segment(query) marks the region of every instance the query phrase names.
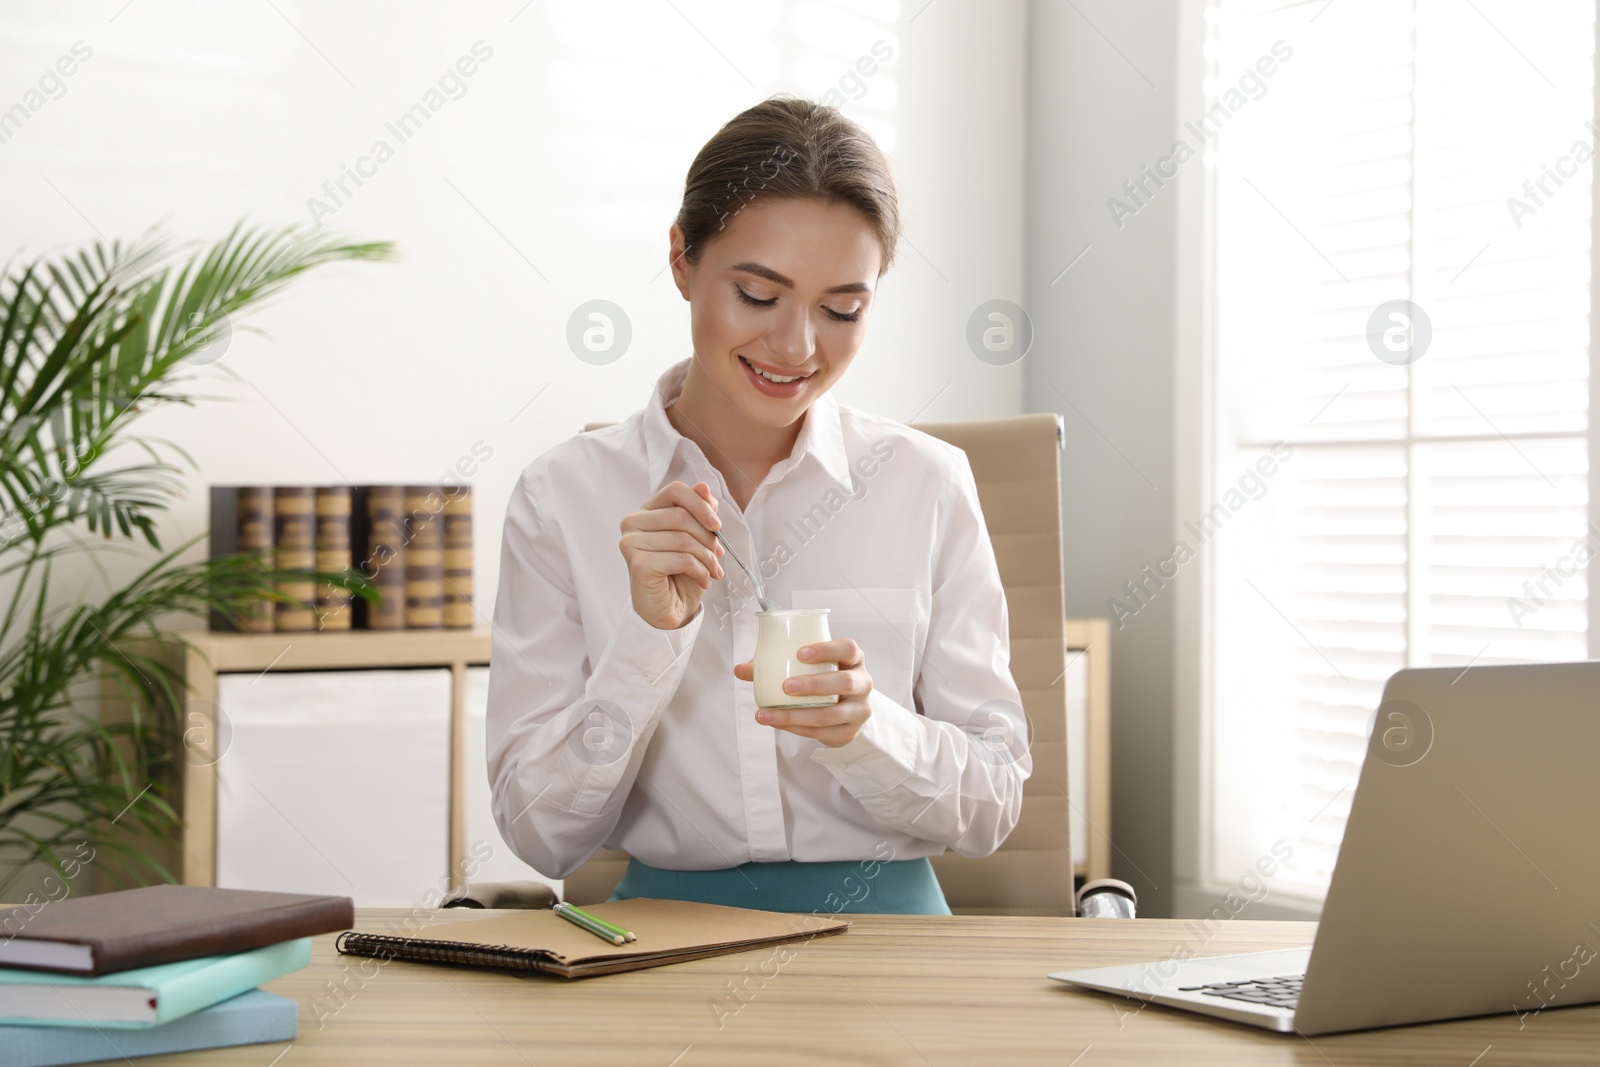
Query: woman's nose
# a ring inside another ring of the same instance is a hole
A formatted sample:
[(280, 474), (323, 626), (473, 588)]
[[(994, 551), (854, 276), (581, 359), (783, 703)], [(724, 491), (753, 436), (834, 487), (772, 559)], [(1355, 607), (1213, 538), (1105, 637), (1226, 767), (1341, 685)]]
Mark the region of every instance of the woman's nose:
[(790, 314), (783, 316), (781, 323), (777, 324), (769, 336), (769, 342), (775, 353), (791, 366), (798, 367), (805, 365), (811, 357), (815, 349), (815, 333), (808, 311), (802, 307), (796, 307)]

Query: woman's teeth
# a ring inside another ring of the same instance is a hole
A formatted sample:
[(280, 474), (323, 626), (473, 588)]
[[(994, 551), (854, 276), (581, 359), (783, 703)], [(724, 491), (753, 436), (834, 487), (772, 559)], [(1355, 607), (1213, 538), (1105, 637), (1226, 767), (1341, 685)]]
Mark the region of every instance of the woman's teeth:
[(806, 376), (781, 376), (770, 374), (754, 366), (746, 361), (747, 365), (758, 374), (771, 381), (782, 384), (795, 381)]

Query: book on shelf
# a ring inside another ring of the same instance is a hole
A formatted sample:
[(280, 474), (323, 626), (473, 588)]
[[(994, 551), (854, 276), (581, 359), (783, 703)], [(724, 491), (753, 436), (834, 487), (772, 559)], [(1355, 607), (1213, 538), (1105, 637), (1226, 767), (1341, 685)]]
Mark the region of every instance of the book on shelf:
[[(246, 553), (256, 554), (263, 562), (270, 565), (274, 536), (273, 488), (269, 486), (211, 486), (209, 492), (210, 529), (208, 554), (210, 558)], [(255, 601), (243, 611), (235, 625), (218, 611), (211, 611), (209, 623), (212, 630), (236, 630), (249, 633), (273, 632), (274, 626), (274, 601), (263, 598)]]
[(444, 569), (444, 626), (453, 629), (471, 629), (474, 623), (473, 586), (473, 546), (472, 491), (471, 486), (461, 485), (452, 493), (447, 493), (443, 509)]
[[(278, 568), (311, 570), (316, 566), (314, 492), (311, 486), (279, 486), (274, 488), (274, 546)], [(295, 603), (276, 603), (275, 630), (281, 632), (303, 632), (315, 629), (316, 621), (312, 605), (316, 592), (314, 581), (294, 579), (278, 582), (278, 591), (294, 599)]]
[(409, 485), (404, 488), (405, 512), (401, 528), (405, 539), (405, 623), (407, 629), (438, 629), (444, 627), (444, 540), (442, 515), (442, 494), (435, 486)]
[[(316, 569), (324, 571), (345, 571), (352, 566), (351, 537), (352, 497), (351, 486), (315, 486), (315, 551)], [(315, 601), (318, 630), (348, 630), (352, 628), (352, 593), (325, 581), (317, 583)]]
[(165, 884), (64, 899), (36, 909), (25, 906), (0, 910), (0, 967), (47, 971), (92, 977), (187, 959), (248, 950), (292, 939), (348, 929), (355, 918), (350, 897)]
[(0, 1030), (0, 1064), (4, 1067), (53, 1067), (110, 1060), (117, 1061), (165, 1053), (294, 1040), (298, 1034), (298, 1005), (293, 1001), (262, 989), (253, 989), (160, 1026), (138, 1029), (107, 1029), (42, 1026), (7, 1026)]
[(357, 486), (353, 495), (352, 543), (360, 557), (356, 564), (357, 571), (377, 587), (379, 599), (375, 604), (358, 597), (354, 602), (356, 628), (371, 630), (397, 630), (405, 628), (405, 546), (402, 539), (400, 522), (404, 511), (404, 489), (394, 485)]
[(210, 620), (211, 629), (247, 632), (305, 632), (353, 630), (470, 629), (474, 627), (472, 488), (459, 482), (446, 485), (359, 485), (211, 486), (210, 491), (210, 555), (214, 557), (252, 551), (284, 568), (326, 571), (354, 571), (375, 585), (380, 599), (373, 604), (325, 581), (285, 581), (277, 589), (296, 600), (295, 604), (261, 600), (234, 625), (215, 611)]
[(0, 1025), (31, 1025), (120, 1029), (158, 1026), (181, 1018), (307, 966), (311, 957), (311, 938), (304, 937), (232, 954), (200, 957), (90, 977), (0, 967)]

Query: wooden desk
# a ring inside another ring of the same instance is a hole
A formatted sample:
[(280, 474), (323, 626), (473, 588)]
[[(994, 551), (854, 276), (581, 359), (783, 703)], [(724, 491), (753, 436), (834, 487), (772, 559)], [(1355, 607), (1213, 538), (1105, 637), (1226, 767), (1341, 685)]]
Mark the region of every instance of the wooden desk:
[[(1551, 1010), (1522, 1022), (1512, 1015), (1317, 1038), (1311, 1041), (1062, 987), (1043, 976), (1052, 970), (1163, 958), (1182, 942), (1201, 945), (1191, 925), (1179, 920), (1114, 921), (1058, 918), (866, 916), (844, 934), (794, 945), (794, 955), (740, 1004), (728, 997), (729, 984), (775, 968), (772, 948), (590, 980), (522, 979), (461, 969), (337, 956), (331, 935), (317, 939), (312, 966), (266, 987), (301, 1004), (301, 1036), (290, 1046), (264, 1045), (151, 1058), (139, 1064), (227, 1064), (292, 1067), (332, 1064), (506, 1065), (621, 1064), (650, 1067), (897, 1064), (936, 1065), (1042, 1064), (1099, 1067), (1104, 1064), (1219, 1065), (1449, 1065), (1455, 1067), (1595, 1062), (1600, 1056), (1600, 1006)], [(1315, 924), (1235, 920), (1203, 944), (1203, 955), (1309, 944)], [(398, 911), (359, 911), (357, 928), (378, 929)], [(491, 913), (452, 910), (435, 913), (440, 923)], [(339, 1001), (328, 992), (342, 978), (348, 990)]]

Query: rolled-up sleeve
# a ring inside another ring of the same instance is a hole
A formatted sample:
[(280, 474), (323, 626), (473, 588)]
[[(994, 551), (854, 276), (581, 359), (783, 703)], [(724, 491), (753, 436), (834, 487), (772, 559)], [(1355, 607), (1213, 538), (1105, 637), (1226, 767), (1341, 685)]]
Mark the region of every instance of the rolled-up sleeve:
[(493, 619), (486, 733), (493, 814), (503, 837), (516, 854), (548, 877), (567, 877), (599, 849), (615, 827), (661, 712), (679, 686), (704, 615), (703, 608), (679, 630), (661, 630), (639, 616), (628, 600), (600, 658), (590, 666), (577, 594), (562, 533), (550, 510), (554, 498), (536, 463), (524, 472), (512, 494), (505, 517), (498, 588)]
[(855, 738), (839, 748), (819, 745), (810, 758), (826, 767), (881, 825), (941, 844), (964, 856), (985, 856), (996, 850), (1015, 827), (1021, 808), (1024, 782), (1033, 769), (1021, 696), (1009, 669), (1009, 627), (1005, 595), (966, 454), (958, 452), (940, 507), (926, 643), (912, 694), (921, 714), (874, 690), (869, 697), (871, 715)]

